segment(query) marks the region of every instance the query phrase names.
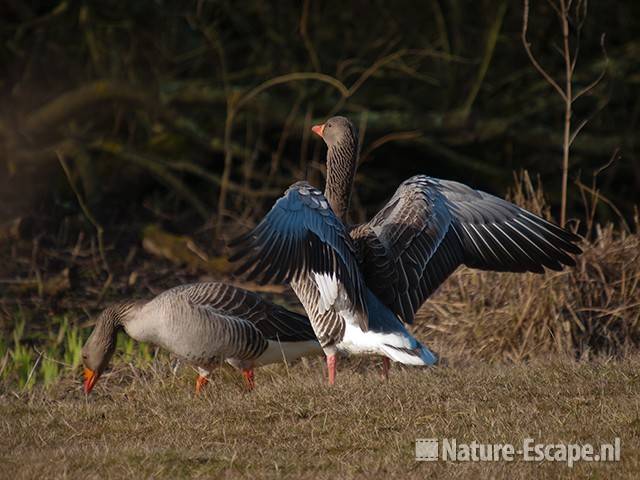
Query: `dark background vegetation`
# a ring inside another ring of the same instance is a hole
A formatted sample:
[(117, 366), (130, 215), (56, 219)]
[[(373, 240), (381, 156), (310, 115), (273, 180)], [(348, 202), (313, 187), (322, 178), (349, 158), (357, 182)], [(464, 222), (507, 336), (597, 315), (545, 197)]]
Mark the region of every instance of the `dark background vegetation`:
[[(512, 194), (521, 203), (557, 220), (559, 216), (564, 105), (559, 96), (533, 67), (521, 42), (523, 3), (516, 1), (463, 0), (327, 2), (26, 1), (4, 0), (0, 7), (0, 326), (9, 345), (35, 344), (44, 338), (57, 338), (54, 349), (62, 350), (61, 339), (108, 302), (130, 296), (147, 296), (169, 286), (201, 278), (229, 278), (223, 242), (259, 219), (288, 185), (302, 178), (322, 187), (326, 147), (309, 129), (337, 112), (349, 116), (361, 130), (361, 164), (353, 200), (352, 221), (367, 219), (407, 176), (419, 173), (458, 180), (499, 195)], [(640, 2), (573, 1), (570, 46), (579, 49), (573, 80), (575, 93), (604, 77), (573, 104), (573, 131), (582, 127), (571, 149), (568, 205), (569, 223), (591, 243), (577, 270), (550, 277), (482, 276), (460, 274), (430, 304), (427, 319), (419, 322), (418, 333), (450, 332), (444, 343), (487, 353), (490, 357), (527, 358), (538, 348), (581, 355), (595, 348), (610, 353), (637, 344), (640, 333), (636, 205), (640, 188), (640, 167), (636, 146), (640, 106)], [(564, 86), (561, 26), (551, 1), (537, 0), (531, 3), (528, 38), (535, 56), (556, 81)], [(547, 296), (549, 303), (530, 302), (537, 295)], [(37, 353), (22, 368), (28, 375)], [(522, 321), (528, 305), (538, 309)], [(480, 312), (478, 298), (486, 299)], [(474, 325), (487, 326), (481, 334)]]
[[(556, 214), (559, 198), (563, 113), (562, 101), (530, 64), (521, 43), (522, 6), (520, 2), (440, 0), (421, 2), (266, 2), (70, 1), (48, 2), (5, 0), (0, 8), (0, 125), (2, 218), (31, 217), (39, 231), (54, 232), (64, 218), (82, 215), (69, 181), (73, 182), (107, 237), (113, 237), (113, 226), (160, 220), (172, 229), (192, 232), (202, 225), (216, 225), (219, 212), (231, 219), (262, 213), (285, 186), (304, 177), (321, 186), (324, 151), (320, 141), (309, 137), (309, 126), (338, 111), (349, 116), (364, 129), (363, 161), (356, 206), (372, 212), (409, 174), (422, 173), (454, 179), (503, 195), (513, 182), (512, 172), (525, 169), (540, 177)], [(591, 1), (581, 35), (574, 89), (586, 86), (606, 68), (607, 74), (599, 86), (574, 103), (574, 126), (591, 117), (572, 147), (569, 200), (570, 215), (581, 218), (583, 204), (576, 178), (591, 186), (593, 173), (614, 157), (615, 161), (599, 176), (598, 189), (630, 220), (640, 187), (640, 167), (635, 147), (640, 109), (640, 3), (633, 1), (615, 2)], [(560, 25), (550, 4), (541, 0), (532, 3), (528, 38), (538, 59), (559, 82), (563, 81)], [(350, 91), (346, 97), (334, 86), (314, 79), (288, 81), (256, 93), (235, 111), (225, 139), (226, 119), (241, 99), (265, 81), (294, 72), (319, 72), (339, 80)], [(226, 161), (231, 182), (224, 209), (219, 203), (220, 179), (224, 176), (225, 148), (233, 154)], [(601, 203), (599, 218), (620, 220), (606, 203)], [(72, 179), (66, 177), (55, 152), (66, 159)], [(608, 67), (599, 43), (604, 33)], [(576, 43), (576, 28), (573, 24), (571, 41)]]

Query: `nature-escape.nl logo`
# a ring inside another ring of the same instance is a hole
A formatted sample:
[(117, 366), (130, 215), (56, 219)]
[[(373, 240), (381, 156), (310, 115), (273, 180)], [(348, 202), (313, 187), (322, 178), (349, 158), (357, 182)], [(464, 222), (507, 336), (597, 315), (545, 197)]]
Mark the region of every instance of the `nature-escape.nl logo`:
[(438, 439), (434, 438), (424, 439), (416, 439), (415, 454), (417, 461), (484, 462), (513, 461), (518, 459), (529, 462), (538, 462), (545, 461), (565, 463), (570, 469), (577, 462), (620, 462), (621, 444), (620, 438), (616, 437), (611, 443), (592, 444), (588, 443), (538, 443), (532, 438), (525, 438), (520, 445), (505, 443), (490, 444), (473, 441), (469, 443), (459, 442), (455, 439), (449, 438)]

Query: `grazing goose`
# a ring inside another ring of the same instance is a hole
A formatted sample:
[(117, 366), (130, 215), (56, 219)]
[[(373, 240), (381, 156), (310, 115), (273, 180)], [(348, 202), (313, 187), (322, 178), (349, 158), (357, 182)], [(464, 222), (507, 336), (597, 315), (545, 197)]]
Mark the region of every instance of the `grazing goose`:
[(121, 328), (134, 339), (154, 344), (167, 350), (198, 368), (199, 375), (196, 381), (196, 394), (207, 382), (207, 376), (212, 369), (225, 361), (242, 371), (248, 388), (252, 389), (254, 385), (253, 367), (279, 362), (283, 360), (292, 361), (300, 357), (322, 352), (307, 318), (265, 300), (257, 294), (222, 283), (207, 282), (180, 286), (167, 290), (149, 301), (130, 301), (114, 305), (101, 312), (93, 331), (83, 348), (82, 355), (84, 366), (84, 390), (88, 395), (108, 364), (115, 349), (117, 331)]
[(418, 175), (403, 182), (389, 202), (367, 223), (351, 227), (345, 224), (357, 163), (357, 131), (349, 119), (338, 116), (312, 128), (328, 145), (326, 186), (324, 194), (306, 182), (298, 182), (291, 186), (256, 228), (231, 242), (232, 261), (240, 261), (238, 272), (261, 282), (289, 282), (305, 308), (318, 339), (327, 357), (330, 384), (335, 380), (336, 352), (379, 354), (404, 364), (431, 365), (437, 358), (409, 334), (402, 323), (412, 324), (416, 312), (437, 287), (461, 265), (485, 270), (542, 273), (545, 267), (555, 270), (576, 263), (569, 254), (579, 254), (578, 237), (509, 202), (459, 183)]

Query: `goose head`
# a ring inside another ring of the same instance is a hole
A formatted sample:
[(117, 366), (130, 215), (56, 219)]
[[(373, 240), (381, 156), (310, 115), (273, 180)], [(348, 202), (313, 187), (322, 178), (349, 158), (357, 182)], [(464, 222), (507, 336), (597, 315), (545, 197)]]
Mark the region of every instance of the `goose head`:
[(347, 118), (342, 116), (335, 116), (330, 118), (323, 124), (316, 125), (312, 127), (312, 131), (318, 135), (324, 140), (328, 147), (351, 146), (355, 147), (357, 144), (357, 135), (355, 127), (351, 121)]
[(82, 360), (84, 367), (84, 390), (85, 394), (89, 394), (100, 376), (107, 367), (115, 350), (117, 332), (117, 328), (119, 324), (119, 319), (116, 311), (113, 307), (109, 307), (101, 313), (97, 320), (93, 330), (82, 349)]
[(82, 349), (82, 360), (84, 368), (84, 390), (85, 394), (89, 394), (97, 381), (106, 368), (107, 368), (115, 350), (118, 330), (123, 327), (124, 323), (134, 314), (141, 302), (127, 302), (107, 307), (99, 316), (92, 332)]

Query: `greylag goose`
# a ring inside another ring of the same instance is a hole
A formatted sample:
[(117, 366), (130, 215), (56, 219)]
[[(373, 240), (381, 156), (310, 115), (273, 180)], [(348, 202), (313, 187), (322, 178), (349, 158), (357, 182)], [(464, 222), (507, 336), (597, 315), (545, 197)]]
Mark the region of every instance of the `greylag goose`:
[(221, 283), (208, 282), (180, 286), (164, 291), (150, 301), (130, 301), (110, 306), (101, 313), (91, 334), (81, 351), (84, 368), (84, 392), (89, 394), (101, 374), (107, 367), (115, 349), (117, 330), (122, 329), (135, 340), (148, 342), (163, 348), (197, 367), (199, 375), (196, 381), (196, 394), (206, 384), (209, 372), (224, 361), (241, 370), (248, 388), (254, 388), (254, 367), (284, 361), (293, 361), (303, 356), (322, 353), (321, 349), (307, 318), (265, 300), (255, 293)]
[[(416, 312), (437, 287), (461, 265), (486, 270), (543, 273), (544, 267), (559, 271), (563, 265), (576, 265), (570, 254), (579, 254), (578, 237), (512, 203), (460, 183), (418, 175), (403, 182), (391, 199), (369, 222), (355, 226), (345, 224), (357, 163), (357, 131), (348, 118), (337, 116), (311, 128), (328, 146), (326, 182), (324, 194), (306, 182), (298, 182), (290, 187), (256, 228), (230, 242), (233, 262), (240, 262), (236, 271), (260, 282), (290, 283), (305, 308), (318, 339), (326, 354), (330, 383), (335, 382), (336, 352), (379, 354), (401, 363), (417, 365), (431, 365), (437, 358), (407, 331), (403, 323), (412, 324)], [(389, 364), (385, 358), (385, 373)]]

